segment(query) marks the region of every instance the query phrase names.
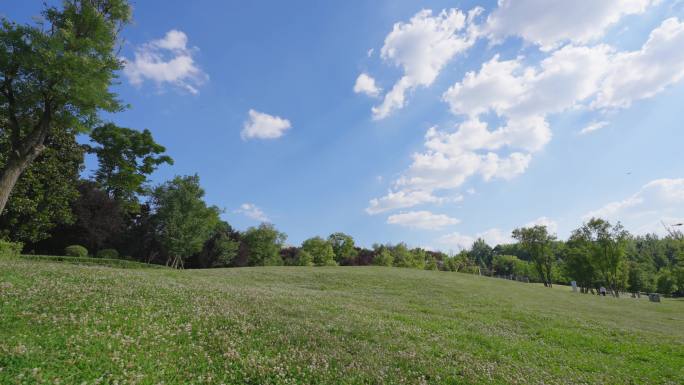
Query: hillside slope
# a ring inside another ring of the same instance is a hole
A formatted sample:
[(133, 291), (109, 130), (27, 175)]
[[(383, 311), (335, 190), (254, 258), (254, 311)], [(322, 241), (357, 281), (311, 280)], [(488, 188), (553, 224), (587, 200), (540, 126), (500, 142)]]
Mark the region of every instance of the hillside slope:
[(162, 269), (132, 270), (5, 259), (0, 262), (0, 384), (54, 382), (58, 379), (63, 384), (121, 383), (304, 384), (400, 383), (641, 384), (684, 384), (684, 301), (667, 299), (660, 305), (630, 298), (616, 299), (570, 293), (567, 287), (548, 289), (535, 285), (462, 274), (376, 267), (290, 268), (286, 267), (177, 271)]

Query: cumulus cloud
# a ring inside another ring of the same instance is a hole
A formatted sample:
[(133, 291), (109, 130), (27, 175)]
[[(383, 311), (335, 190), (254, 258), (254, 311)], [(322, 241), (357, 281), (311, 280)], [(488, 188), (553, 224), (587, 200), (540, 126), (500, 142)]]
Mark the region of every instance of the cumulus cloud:
[(539, 45), (543, 50), (550, 50), (566, 42), (581, 44), (592, 42), (601, 37), (610, 26), (614, 25), (625, 15), (643, 13), (650, 5), (659, 2), (656, 0), (499, 0), (497, 8), (488, 16), (484, 30), (489, 37), (496, 41), (501, 40), (508, 36), (518, 36), (526, 40)]
[(153, 81), (159, 87), (165, 84), (170, 84), (188, 91), (193, 94), (199, 94), (199, 87), (208, 80), (208, 75), (201, 70), (194, 61), (193, 55), (197, 48), (189, 48), (187, 36), (184, 32), (177, 30), (169, 30), (162, 39), (154, 40), (142, 45), (135, 50), (133, 59), (122, 58), (124, 65), (123, 72), (131, 84), (139, 87), (146, 79)]
[(250, 109), (248, 113), (248, 119), (244, 122), (243, 129), (240, 136), (244, 139), (273, 139), (281, 137), (287, 130), (291, 128), (291, 124), (289, 120)]
[(429, 211), (423, 211), (411, 211), (392, 215), (387, 218), (387, 223), (411, 228), (429, 230), (439, 230), (447, 226), (457, 224), (461, 221), (443, 214), (435, 214)]
[(377, 86), (374, 78), (369, 75), (365, 73), (361, 73), (358, 77), (356, 81), (353, 89), (355, 93), (362, 93), (372, 97), (377, 97), (382, 90)]
[(613, 221), (620, 221), (628, 227), (638, 233), (655, 232), (664, 232), (661, 221), (671, 224), (684, 221), (684, 179), (658, 179), (650, 182), (641, 187), (636, 193), (622, 200), (610, 202), (599, 208), (589, 212), (584, 216), (585, 220), (594, 217), (604, 218)]
[(476, 36), (467, 29), (473, 19), (480, 11), (478, 7), (477, 11), (471, 11), (468, 16), (458, 9), (445, 10), (434, 16), (431, 10), (422, 10), (412, 17), (408, 23), (400, 22), (394, 24), (393, 29), (387, 36), (380, 53), (382, 59), (402, 68), (404, 73), (385, 96), (383, 102), (372, 109), (374, 119), (384, 119), (394, 111), (403, 107), (406, 102), (406, 93), (419, 86), (430, 86), (437, 77), (445, 65), (456, 55), (468, 49), (474, 43)]
[(662, 91), (668, 86), (684, 79), (684, 27), (684, 23), (675, 18), (669, 18), (651, 32), (647, 41), (639, 51), (617, 53), (612, 60), (610, 72), (602, 83), (599, 93), (594, 106), (600, 108), (628, 107), (635, 100), (649, 98)]
[[(504, 61), (497, 55), (482, 65), (479, 71), (468, 72), (461, 81), (455, 84), (444, 93), (443, 98), (454, 114), (466, 118), (453, 132), (431, 127), (425, 137), (425, 152), (412, 154), (413, 162), (394, 184), (393, 195), (406, 190), (432, 194), (440, 190), (460, 188), (470, 177), (478, 175), (485, 181), (496, 179), (510, 179), (525, 172), (535, 152), (540, 151), (551, 139), (552, 133), (547, 119), (548, 115), (579, 108), (610, 108), (628, 106), (632, 100), (650, 96), (684, 77), (684, 51), (674, 47), (684, 45), (684, 24), (669, 18), (652, 32), (648, 40), (640, 50), (629, 52), (616, 52), (613, 48), (601, 44), (590, 47), (567, 45), (552, 52), (536, 66), (524, 66), (522, 57)], [(503, 122), (499, 127), (491, 127), (481, 119), (492, 112)], [(644, 76), (625, 72), (635, 63), (650, 62), (654, 68), (650, 72), (645, 65), (634, 64)], [(604, 127), (607, 122), (595, 122), (583, 129), (582, 134)], [(615, 89), (624, 90), (618, 94)], [(667, 65), (658, 65), (658, 61)]]
[(260, 208), (255, 205), (251, 203), (243, 203), (239, 209), (235, 210), (236, 213), (244, 215), (247, 217), (257, 221), (264, 222), (269, 222), (270, 220), (266, 214)]

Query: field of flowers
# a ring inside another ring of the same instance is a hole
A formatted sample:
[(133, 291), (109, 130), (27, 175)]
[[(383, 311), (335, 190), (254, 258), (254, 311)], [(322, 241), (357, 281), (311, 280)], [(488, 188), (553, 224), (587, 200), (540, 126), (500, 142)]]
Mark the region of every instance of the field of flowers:
[(168, 269), (131, 269), (0, 258), (0, 384), (60, 383), (67, 384), (543, 384), (684, 384), (684, 300), (665, 299), (661, 304), (630, 298), (616, 299), (571, 293), (567, 286), (548, 289), (536, 285), (455, 273), (372, 267), (327, 267), (323, 268), (285, 267), (176, 271)]

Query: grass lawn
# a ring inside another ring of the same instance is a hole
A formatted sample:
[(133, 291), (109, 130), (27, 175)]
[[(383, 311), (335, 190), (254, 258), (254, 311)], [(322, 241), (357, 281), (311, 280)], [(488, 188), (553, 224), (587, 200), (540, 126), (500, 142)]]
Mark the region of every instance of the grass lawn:
[(659, 304), (628, 298), (617, 299), (571, 293), (567, 287), (548, 289), (535, 285), (462, 274), (379, 267), (337, 267), (323, 268), (283, 267), (176, 271), (168, 269), (128, 269), (0, 258), (0, 384), (39, 383), (83, 384), (127, 383), (150, 384), (358, 384), (684, 384), (684, 301), (668, 299)]

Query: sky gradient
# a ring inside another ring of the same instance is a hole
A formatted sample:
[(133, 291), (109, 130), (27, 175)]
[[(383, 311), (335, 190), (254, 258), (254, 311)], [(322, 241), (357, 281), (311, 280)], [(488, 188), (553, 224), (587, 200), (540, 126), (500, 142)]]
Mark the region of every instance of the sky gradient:
[[(157, 184), (176, 175), (199, 174), (208, 202), (224, 209), (223, 218), (240, 230), (267, 220), (289, 235), (288, 243), (297, 244), (309, 237), (341, 231), (352, 235), (360, 245), (405, 241), (410, 245), (456, 251), (481, 235), (490, 243), (507, 242), (514, 227), (536, 223), (546, 224), (562, 238), (592, 215), (622, 221), (632, 233), (664, 232), (661, 221), (672, 224), (684, 220), (682, 105), (684, 95), (684, 2), (675, 0), (485, 1), (226, 1), (135, 2), (133, 23), (124, 30), (120, 55), (126, 64), (115, 90), (132, 107), (107, 119), (127, 128), (149, 129), (175, 160), (175, 166), (161, 168), (151, 178)], [(0, 15), (26, 23), (40, 12), (42, 1), (1, 2)]]

